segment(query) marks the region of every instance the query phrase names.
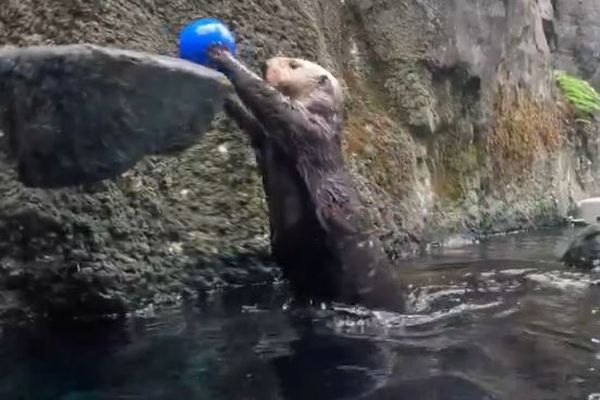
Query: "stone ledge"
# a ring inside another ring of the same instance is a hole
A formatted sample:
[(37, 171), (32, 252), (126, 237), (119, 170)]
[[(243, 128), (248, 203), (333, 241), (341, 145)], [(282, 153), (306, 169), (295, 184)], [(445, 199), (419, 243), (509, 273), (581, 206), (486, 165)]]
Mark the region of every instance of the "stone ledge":
[(86, 44), (59, 46), (40, 46), (24, 48), (8, 47), (0, 50), (0, 131), (4, 132), (0, 145), (17, 164), (19, 178), (26, 186), (49, 188), (88, 183), (117, 176), (132, 167), (145, 155), (174, 153), (197, 143), (209, 127), (216, 113), (220, 111), (230, 84), (222, 74), (209, 69), (180, 59)]

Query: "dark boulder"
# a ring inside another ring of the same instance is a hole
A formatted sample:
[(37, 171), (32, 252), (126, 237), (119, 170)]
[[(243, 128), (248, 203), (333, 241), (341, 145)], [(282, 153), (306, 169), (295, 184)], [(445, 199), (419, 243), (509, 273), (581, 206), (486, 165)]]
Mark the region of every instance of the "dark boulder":
[(584, 269), (592, 269), (600, 265), (600, 226), (596, 225), (592, 225), (579, 232), (571, 242), (562, 257), (562, 261), (568, 266)]

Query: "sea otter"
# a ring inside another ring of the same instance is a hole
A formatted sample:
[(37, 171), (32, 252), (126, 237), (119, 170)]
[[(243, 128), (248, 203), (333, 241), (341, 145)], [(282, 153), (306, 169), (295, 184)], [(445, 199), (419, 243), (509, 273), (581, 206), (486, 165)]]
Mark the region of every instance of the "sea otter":
[(216, 46), (210, 50), (210, 58), (231, 80), (237, 96), (232, 96), (226, 101), (225, 111), (250, 138), (262, 176), (269, 212), (272, 253), (275, 261), (282, 267), (284, 276), (289, 281), (297, 301), (335, 301), (397, 311), (404, 309), (403, 298), (390, 264), (381, 244), (364, 218), (364, 210), (345, 165), (342, 148), (343, 92), (337, 79), (321, 65), (301, 59), (278, 57), (269, 60), (263, 65), (263, 80), (247, 68), (225, 49)]

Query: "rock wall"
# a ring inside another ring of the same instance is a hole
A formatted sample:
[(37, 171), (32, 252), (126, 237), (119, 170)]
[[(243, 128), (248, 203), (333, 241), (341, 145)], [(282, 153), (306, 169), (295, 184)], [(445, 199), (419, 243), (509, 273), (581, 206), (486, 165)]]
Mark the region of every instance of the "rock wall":
[[(578, 180), (576, 146), (570, 146), (562, 110), (555, 101), (548, 33), (555, 6), (526, 0), (342, 0), (247, 0), (173, 1), (137, 0), (5, 0), (0, 10), (0, 44), (20, 45), (86, 42), (175, 55), (178, 29), (190, 19), (210, 15), (227, 21), (238, 35), (242, 58), (253, 64), (278, 53), (315, 59), (341, 77), (347, 89), (346, 153), (365, 200), (369, 203), (392, 257), (413, 253), (425, 241), (443, 241), (456, 234), (472, 237), (486, 232), (525, 228), (553, 222), (566, 213), (571, 197), (587, 193)], [(268, 234), (262, 188), (247, 141), (228, 120), (218, 119), (201, 144), (176, 157), (150, 157), (122, 177), (91, 186), (48, 191), (27, 189), (17, 182), (5, 159), (0, 159), (0, 283), (5, 304), (51, 312), (110, 312), (138, 306), (145, 302), (164, 302), (226, 283), (269, 280), (275, 272), (265, 262)]]
[[(566, 175), (570, 167), (564, 165), (567, 155), (562, 153), (562, 112), (556, 104), (551, 67), (551, 55), (543, 28), (542, 9), (533, 1), (428, 0), (404, 2), (355, 0), (347, 2), (352, 15), (352, 26), (358, 57), (366, 69), (363, 80), (370, 81), (371, 93), (381, 99), (382, 109), (396, 125), (397, 137), (404, 138), (396, 153), (404, 151), (408, 160), (394, 185), (405, 190), (389, 202), (397, 207), (409, 230), (420, 233), (428, 240), (443, 241), (452, 233), (474, 234), (527, 228), (542, 223), (551, 223), (567, 209), (571, 182)], [(397, 206), (399, 198), (406, 207)]]
[[(584, 0), (575, 2), (562, 0), (554, 0), (549, 13), (544, 22), (552, 44), (553, 61), (554, 67), (587, 80), (598, 90), (600, 90), (600, 26), (598, 22), (600, 15), (600, 9), (597, 3), (592, 0)], [(600, 195), (600, 124), (596, 121), (590, 125), (575, 125), (576, 134), (571, 136), (571, 145), (574, 150), (574, 162), (578, 185), (575, 195), (577, 199), (591, 195), (596, 196)]]
[(553, 0), (554, 5), (546, 20), (547, 28), (553, 38), (553, 49), (557, 66), (560, 68), (589, 80), (595, 88), (600, 88), (600, 26), (598, 22), (600, 18), (600, 9), (597, 3), (589, 0), (577, 1)]

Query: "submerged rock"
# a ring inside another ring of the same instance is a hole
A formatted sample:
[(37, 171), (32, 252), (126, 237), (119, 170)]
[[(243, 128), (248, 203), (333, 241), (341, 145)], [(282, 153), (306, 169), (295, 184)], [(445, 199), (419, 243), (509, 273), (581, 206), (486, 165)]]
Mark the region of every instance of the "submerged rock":
[(83, 44), (85, 45), (41, 46), (0, 50), (0, 128), (3, 132), (4, 147), (17, 163), (19, 178), (28, 186), (48, 188), (89, 183), (117, 176), (132, 167), (145, 155), (169, 153), (187, 148), (198, 141), (222, 106), (222, 100), (230, 85), (224, 76), (207, 68), (174, 58)]

